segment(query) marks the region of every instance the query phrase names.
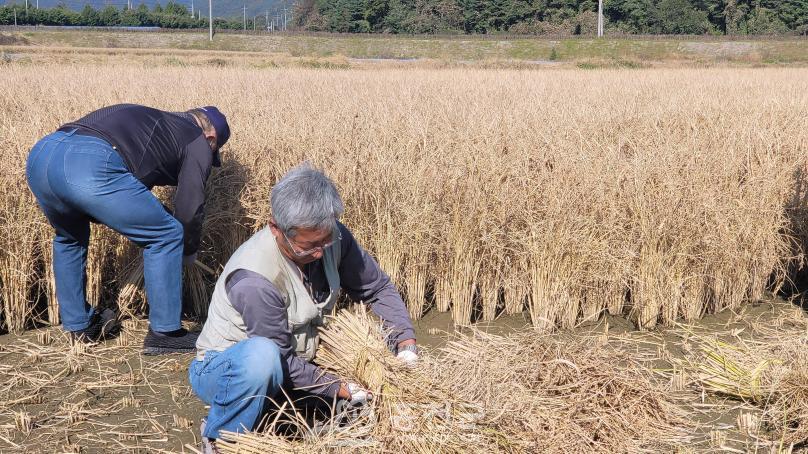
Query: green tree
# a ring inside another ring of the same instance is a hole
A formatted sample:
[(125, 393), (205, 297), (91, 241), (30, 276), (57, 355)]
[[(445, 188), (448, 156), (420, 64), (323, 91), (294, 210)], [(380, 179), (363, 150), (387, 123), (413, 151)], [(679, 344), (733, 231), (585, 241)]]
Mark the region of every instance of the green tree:
[(707, 21), (707, 15), (705, 11), (699, 11), (694, 8), (689, 0), (660, 0), (655, 9), (653, 19), (656, 26), (656, 32), (667, 34), (699, 34), (704, 33), (708, 30)]
[[(296, 23), (310, 30), (324, 30), (341, 32), (434, 33), (454, 32), (481, 33), (509, 30), (525, 33), (593, 33), (596, 22), (597, 0), (301, 0), (295, 8)], [(791, 30), (808, 34), (808, 0), (608, 0), (604, 3), (607, 26), (629, 33), (699, 34), (704, 33), (779, 33)]]
[(795, 30), (804, 34), (808, 34), (808, 0), (781, 0), (768, 2), (766, 6), (776, 11), (778, 18), (791, 30)]
[(80, 24), (80, 14), (67, 8), (64, 4), (61, 4), (56, 7), (47, 10), (47, 18), (44, 22), (50, 25), (76, 25)]
[(389, 0), (368, 0), (364, 10), (364, 18), (373, 30), (378, 30), (382, 27), (383, 21), (389, 10)]
[(415, 15), (415, 9), (409, 0), (390, 0), (388, 3), (388, 11), (383, 20), (381, 30), (390, 33), (405, 33), (412, 32), (407, 27), (414, 21)]
[(179, 16), (189, 16), (190, 14), (187, 7), (172, 0), (170, 0), (166, 5), (166, 6), (163, 10), (164, 15), (165, 14)]
[(143, 26), (152, 26), (156, 25), (156, 24), (148, 8), (149, 7), (142, 2), (132, 13), (137, 16), (138, 22)]
[(80, 13), (79, 18), (81, 25), (90, 26), (97, 26), (101, 25), (101, 22), (99, 14), (91, 5), (86, 4)]
[(99, 12), (99, 16), (100, 24), (104, 26), (115, 26), (120, 24), (120, 11), (114, 6), (108, 5)]
[(463, 28), (466, 33), (487, 33), (488, 24), (483, 13), (485, 6), (485, 2), (482, 0), (459, 0), (463, 13)]
[(136, 10), (128, 9), (121, 12), (119, 16), (120, 20), (120, 25), (125, 26), (130, 26), (132, 27), (146, 25), (139, 19), (141, 19), (139, 15)]
[(651, 12), (654, 6), (651, 0), (612, 0), (604, 3), (604, 14), (610, 23), (617, 24), (618, 28), (629, 33), (646, 33), (650, 32)]
[(787, 32), (789, 30), (786, 26), (778, 17), (776, 11), (761, 7), (755, 7), (750, 13), (747, 22), (747, 32), (750, 34), (778, 34)]
[(509, 23), (511, 0), (488, 0), (483, 11), (483, 14), (486, 30), (504, 30)]

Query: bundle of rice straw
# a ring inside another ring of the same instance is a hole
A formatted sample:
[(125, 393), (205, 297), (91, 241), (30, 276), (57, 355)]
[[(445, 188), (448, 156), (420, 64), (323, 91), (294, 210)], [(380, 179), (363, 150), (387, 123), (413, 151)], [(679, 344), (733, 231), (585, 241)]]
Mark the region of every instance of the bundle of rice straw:
[(365, 310), (355, 311), (342, 311), (339, 316), (332, 319), (321, 333), (317, 361), (325, 369), (347, 380), (356, 382), (370, 390), (374, 397), (369, 410), (362, 413), (346, 427), (335, 425), (325, 432), (293, 442), (267, 430), (264, 434), (223, 434), (223, 452), (265, 452), (269, 449), (280, 448), (312, 452), (362, 448), (366, 450), (417, 453), (448, 452), (467, 452), (472, 445), (486, 451), (497, 450), (498, 437), (493, 429), (480, 422), (479, 406), (469, 401), (460, 400), (432, 377), (429, 364), (406, 365), (389, 352), (381, 325), (371, 318)]
[(438, 380), (451, 385), (451, 389), (462, 397), (475, 396), (488, 412), (499, 414), (495, 422), (501, 434), (514, 444), (532, 452), (647, 452), (673, 451), (675, 446), (689, 442), (690, 425), (683, 417), (683, 411), (661, 384), (652, 380), (652, 372), (641, 365), (630, 353), (581, 337), (563, 339), (538, 333), (534, 331), (517, 333), (504, 337), (473, 330), (468, 334), (458, 336), (438, 352), (440, 367), (433, 368)]
[(637, 452), (668, 447), (683, 439), (688, 426), (679, 417), (676, 408), (661, 389), (656, 389), (645, 371), (628, 356), (587, 342), (560, 342), (532, 331), (505, 337), (484, 334), (478, 331), (460, 335), (432, 355), (422, 354), (416, 366), (405, 366), (390, 353), (382, 336), (380, 325), (365, 312), (342, 311), (321, 334), (321, 344), (317, 360), (324, 368), (349, 380), (359, 382), (375, 393), (371, 412), (351, 425), (300, 439), (283, 438), (270, 430), (263, 433), (223, 434), (220, 449), (224, 452), (256, 453), (282, 449), (294, 452), (323, 452), (346, 451), (361, 447), (363, 451), (415, 453), (450, 452)]
[(730, 343), (711, 338), (700, 338), (696, 340), (698, 347), (686, 363), (695, 373), (697, 383), (704, 391), (718, 395), (745, 401), (762, 409), (761, 428), (770, 431), (773, 439), (787, 445), (800, 445), (808, 442), (808, 322), (803, 320), (805, 328), (797, 332), (780, 330), (758, 340)]

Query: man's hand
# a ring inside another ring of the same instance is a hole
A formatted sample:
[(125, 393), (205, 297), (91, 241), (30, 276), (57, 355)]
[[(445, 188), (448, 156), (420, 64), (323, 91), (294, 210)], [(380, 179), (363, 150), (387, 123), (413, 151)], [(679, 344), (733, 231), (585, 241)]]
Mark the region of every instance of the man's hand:
[(415, 363), (418, 359), (418, 353), (415, 339), (409, 339), (399, 343), (397, 347), (398, 351), (397, 358), (407, 364), (411, 364)]
[(418, 355), (414, 352), (409, 350), (403, 350), (398, 353), (397, 356), (398, 359), (407, 364), (412, 364), (418, 361)]
[(347, 400), (348, 400), (350, 405), (355, 407), (362, 406), (366, 405), (373, 400), (373, 396), (371, 392), (365, 389), (361, 385), (354, 383), (349, 382), (343, 386), (347, 389), (350, 396)]

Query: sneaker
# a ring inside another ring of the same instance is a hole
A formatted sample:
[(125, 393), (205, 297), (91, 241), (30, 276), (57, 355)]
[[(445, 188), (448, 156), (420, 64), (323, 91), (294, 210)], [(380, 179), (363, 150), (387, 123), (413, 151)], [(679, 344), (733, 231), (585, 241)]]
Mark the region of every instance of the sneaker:
[(80, 330), (70, 332), (72, 339), (77, 342), (90, 343), (96, 343), (113, 337), (120, 332), (120, 324), (117, 315), (112, 309), (104, 309), (103, 311), (94, 313), (87, 328)]
[(218, 454), (221, 452), (217, 447), (215, 439), (210, 439), (204, 436), (206, 425), (206, 418), (202, 418), (200, 426), (200, 430), (202, 441), (201, 450), (202, 454)]
[(189, 332), (183, 328), (167, 333), (152, 331), (150, 327), (144, 341), (143, 353), (146, 355), (153, 355), (195, 352), (196, 348), (196, 343), (199, 333), (197, 332)]

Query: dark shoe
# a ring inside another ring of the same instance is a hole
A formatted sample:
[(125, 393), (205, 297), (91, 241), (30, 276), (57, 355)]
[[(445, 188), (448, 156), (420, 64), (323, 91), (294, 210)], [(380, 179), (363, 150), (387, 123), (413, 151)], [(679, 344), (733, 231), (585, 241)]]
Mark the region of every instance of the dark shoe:
[(150, 327), (144, 341), (143, 355), (156, 355), (176, 353), (183, 353), (194, 352), (196, 349), (196, 343), (199, 333), (197, 332), (190, 332), (182, 328), (178, 330), (165, 333), (152, 331)]
[(105, 309), (99, 313), (95, 312), (88, 327), (82, 330), (74, 331), (70, 333), (73, 340), (77, 342), (92, 343), (99, 342), (113, 337), (120, 332), (120, 324), (117, 319), (117, 315), (112, 309)]

